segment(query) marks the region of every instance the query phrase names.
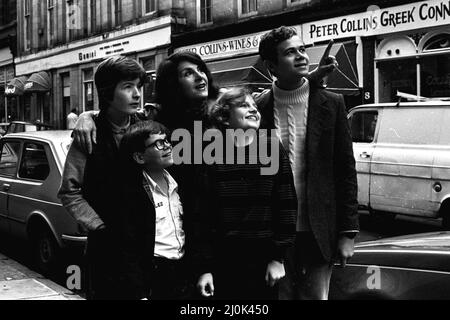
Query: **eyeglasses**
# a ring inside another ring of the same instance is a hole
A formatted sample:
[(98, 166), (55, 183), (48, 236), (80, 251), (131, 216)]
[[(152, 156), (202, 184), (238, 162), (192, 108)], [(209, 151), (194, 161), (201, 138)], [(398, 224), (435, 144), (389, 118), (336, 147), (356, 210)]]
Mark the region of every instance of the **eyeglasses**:
[(148, 145), (144, 148), (146, 149), (150, 147), (154, 147), (158, 150), (164, 150), (165, 147), (170, 147), (172, 146), (171, 142), (166, 139), (159, 139)]

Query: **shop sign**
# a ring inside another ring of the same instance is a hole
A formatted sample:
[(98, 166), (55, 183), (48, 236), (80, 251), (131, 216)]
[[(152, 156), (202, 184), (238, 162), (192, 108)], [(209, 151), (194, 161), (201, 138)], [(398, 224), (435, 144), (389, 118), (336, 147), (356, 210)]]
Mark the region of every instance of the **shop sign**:
[(5, 90), (5, 94), (7, 95), (11, 95), (15, 94), (16, 90), (16, 87), (12, 86), (7, 86)]
[[(60, 68), (96, 60), (119, 54), (124, 54), (143, 51), (170, 44), (170, 36), (171, 32), (170, 25), (170, 17), (168, 18), (161, 18), (160, 26), (155, 27), (156, 25), (148, 31), (133, 35), (122, 37), (125, 31), (117, 32), (117, 35), (112, 33), (103, 35), (104, 38), (110, 38), (110, 40), (105, 42), (98, 38), (93, 40), (89, 38), (90, 46), (85, 41), (85, 45), (77, 48), (74, 45), (70, 51), (53, 51), (50, 55), (43, 57), (39, 55), (29, 55), (17, 58), (16, 63), (17, 76), (56, 68)], [(156, 24), (156, 22), (151, 23)]]
[(429, 1), (416, 2), (405, 5), (381, 9), (376, 6), (370, 6), (366, 12), (314, 22), (308, 23), (302, 25), (303, 39), (305, 43), (321, 42), (332, 39), (360, 36), (361, 37), (399, 32), (422, 28), (441, 26), (446, 24), (450, 24), (450, 1), (438, 0), (431, 0)]
[(192, 46), (181, 47), (176, 49), (175, 52), (184, 51), (190, 51), (196, 53), (201, 56), (205, 60), (209, 60), (219, 58), (229, 57), (237, 55), (252, 53), (258, 52), (259, 44), (261, 36), (267, 32), (262, 32), (260, 33), (251, 34), (238, 37), (229, 38), (200, 44)]

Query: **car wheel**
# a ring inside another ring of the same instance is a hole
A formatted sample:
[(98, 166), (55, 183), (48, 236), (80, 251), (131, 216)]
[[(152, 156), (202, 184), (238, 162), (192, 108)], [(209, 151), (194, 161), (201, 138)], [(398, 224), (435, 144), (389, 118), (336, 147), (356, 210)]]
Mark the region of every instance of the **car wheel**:
[(442, 228), (445, 230), (450, 230), (450, 203), (447, 199), (442, 205), (440, 209), (439, 215), (442, 217)]
[(59, 248), (55, 239), (53, 235), (48, 228), (43, 228), (41, 227), (35, 234), (33, 238), (33, 253), (34, 259), (36, 266), (44, 275), (48, 275), (52, 273), (55, 269), (58, 260), (59, 252)]
[(450, 230), (450, 213), (448, 209), (446, 213), (445, 211), (443, 217), (442, 222), (442, 226), (444, 230)]

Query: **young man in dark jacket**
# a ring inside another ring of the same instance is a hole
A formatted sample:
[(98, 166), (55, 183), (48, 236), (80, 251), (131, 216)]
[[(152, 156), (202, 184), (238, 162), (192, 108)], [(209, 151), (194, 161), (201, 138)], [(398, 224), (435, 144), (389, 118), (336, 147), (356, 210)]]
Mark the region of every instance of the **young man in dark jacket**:
[(88, 230), (88, 241), (86, 250), (87, 262), (86, 290), (88, 299), (119, 299), (129, 296), (121, 287), (117, 277), (120, 273), (118, 259), (120, 240), (116, 235), (122, 224), (123, 217), (118, 209), (118, 205), (122, 197), (117, 186), (120, 170), (119, 157), (119, 144), (125, 130), (133, 123), (137, 121), (136, 113), (140, 104), (140, 90), (146, 79), (146, 73), (137, 61), (121, 56), (116, 56), (104, 60), (98, 67), (95, 74), (95, 84), (98, 92), (100, 112), (95, 121), (97, 128), (97, 141), (91, 154), (87, 154), (75, 143), (71, 144), (65, 164), (61, 185), (58, 196), (69, 213)]
[[(316, 299), (327, 299), (333, 263), (336, 259), (343, 267), (353, 254), (354, 238), (359, 229), (357, 209), (357, 183), (351, 136), (349, 130), (343, 97), (320, 88), (313, 82), (307, 79), (309, 68), (309, 58), (305, 50), (305, 45), (294, 28), (281, 27), (271, 31), (262, 37), (259, 48), (259, 52), (268, 69), (277, 79), (273, 84), (271, 89), (265, 91), (255, 98), (262, 116), (262, 128), (275, 128), (288, 154), (293, 172), (298, 203), (297, 234), (296, 244), (286, 268), (286, 277), (282, 282), (281, 298)], [(294, 294), (286, 296), (292, 289), (295, 283)]]

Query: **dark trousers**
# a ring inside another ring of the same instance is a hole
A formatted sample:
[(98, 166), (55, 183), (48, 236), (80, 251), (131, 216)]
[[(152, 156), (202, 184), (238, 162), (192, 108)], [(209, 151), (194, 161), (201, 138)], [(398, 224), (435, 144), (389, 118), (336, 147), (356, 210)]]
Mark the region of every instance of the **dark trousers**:
[(86, 296), (88, 300), (117, 300), (122, 298), (120, 290), (120, 286), (117, 279), (118, 275), (117, 266), (115, 256), (114, 243), (111, 238), (109, 233), (105, 230), (91, 232), (89, 233), (85, 253), (85, 279)]
[(329, 287), (333, 266), (333, 262), (327, 262), (323, 257), (312, 232), (298, 232), (296, 238), (295, 246), (288, 250), (288, 256), (285, 262), (286, 277), (280, 281), (279, 286), (280, 290), (279, 295), (280, 300), (328, 300)]
[(219, 300), (277, 300), (278, 290), (277, 286), (271, 287), (265, 282), (265, 277), (268, 261), (251, 261), (233, 260), (228, 262), (222, 262), (215, 272), (213, 274), (213, 278), (215, 290), (214, 295), (214, 299)]
[(194, 283), (189, 264), (186, 259), (174, 260), (167, 259), (165, 258), (155, 257), (153, 263), (153, 268), (151, 286), (151, 293), (149, 299), (154, 300), (180, 300), (193, 299), (194, 289)]

